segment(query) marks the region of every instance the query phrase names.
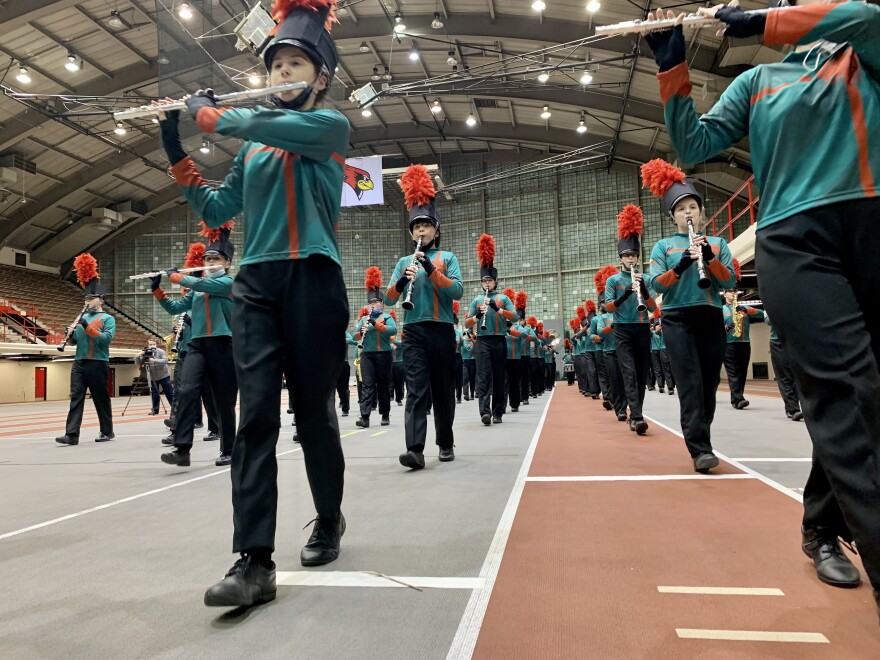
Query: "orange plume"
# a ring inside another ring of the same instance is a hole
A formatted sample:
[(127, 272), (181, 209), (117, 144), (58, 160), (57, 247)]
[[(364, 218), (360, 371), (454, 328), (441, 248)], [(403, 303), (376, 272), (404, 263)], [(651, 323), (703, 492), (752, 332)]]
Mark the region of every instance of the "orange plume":
[(684, 172), (679, 168), (662, 159), (654, 159), (641, 166), (641, 175), (644, 188), (649, 188), (652, 194), (658, 197), (662, 197), (674, 184), (683, 182), (686, 178)]
[(514, 289), (510, 288), (507, 288), (503, 290), (503, 295), (507, 296), (512, 302), (515, 299), (516, 293)]
[(482, 267), (487, 267), (493, 264), (495, 256), (495, 241), (493, 236), (486, 234), (482, 234), (477, 242), (476, 249), (477, 257)]
[(588, 299), (588, 300), (585, 301), (585, 310), (587, 314), (588, 314), (592, 313), (596, 311), (596, 305), (594, 301)]
[(594, 277), (594, 283), (596, 287), (597, 295), (599, 296), (600, 300), (604, 298), (605, 286), (608, 278), (618, 273), (618, 269), (614, 266), (608, 265), (599, 270)]
[(571, 339), (565, 338), (564, 343), (565, 348), (568, 352), (572, 350), (572, 344), (570, 340)]
[(576, 314), (578, 319), (582, 319), (586, 318), (586, 311), (584, 307), (580, 306), (579, 305), (576, 309)]
[(544, 331), (544, 326), (543, 322), (538, 322), (536, 328), (539, 334), (542, 334)]
[(369, 315), (370, 311), (368, 307), (363, 307), (361, 310), (358, 318), (361, 318), (365, 316)]
[(190, 243), (184, 262), (184, 268), (189, 268), (204, 267), (205, 263), (204, 261), (205, 245), (199, 242)]
[(315, 12), (329, 6), (330, 11), (324, 27), (329, 33), (333, 23), (338, 23), (335, 13), (337, 4), (336, 0), (275, 0), (271, 10), (271, 16), (278, 24), (270, 33), (272, 36), (276, 32), (281, 23), (285, 20), (290, 13), (298, 9), (309, 9)]
[(458, 317), (460, 310), (460, 302), (456, 300), (452, 302), (453, 314)]
[(617, 217), (618, 219), (618, 238), (625, 238), (635, 235), (642, 236), (644, 225), (644, 218), (642, 210), (639, 206), (632, 204), (627, 204), (620, 212)]
[(201, 227), (199, 234), (207, 239), (211, 242), (217, 241), (220, 237), (221, 231), (227, 229), (231, 231), (235, 225), (234, 221), (230, 221), (217, 228), (209, 228), (203, 221), (199, 221), (198, 225)]
[(96, 259), (89, 253), (82, 253), (74, 259), (73, 266), (75, 271), (77, 280), (81, 287), (85, 287), (87, 283), (99, 277), (97, 269), (98, 263)]
[(527, 320), (527, 324), (532, 328), (536, 327), (537, 323), (537, 319), (533, 316), (529, 316)]
[(525, 310), (528, 298), (528, 293), (521, 291), (516, 294), (515, 307), (517, 309)]
[(733, 265), (735, 276), (737, 281), (741, 280), (742, 275), (740, 263), (735, 257), (733, 260)]
[(411, 165), (406, 170), (401, 177), (401, 186), (404, 192), (405, 204), (408, 210), (416, 206), (424, 206), (432, 201), (436, 197), (436, 192), (430, 176), (425, 166), (421, 165)]
[(375, 266), (366, 268), (364, 285), (367, 291), (369, 292), (382, 287), (382, 274), (379, 268)]
[(577, 332), (580, 328), (580, 323), (578, 319), (577, 318), (573, 318), (569, 320), (569, 325), (572, 330), (573, 331)]

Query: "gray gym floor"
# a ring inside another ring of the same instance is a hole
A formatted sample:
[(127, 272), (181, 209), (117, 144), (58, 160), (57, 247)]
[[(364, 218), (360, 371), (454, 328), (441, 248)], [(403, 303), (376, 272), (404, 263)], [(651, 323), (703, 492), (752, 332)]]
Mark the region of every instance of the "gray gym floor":
[[(85, 430), (79, 447), (56, 446), (54, 432), (0, 437), (0, 577), (5, 590), (0, 606), (0, 655), (5, 658), (297, 658), (422, 659), (446, 657), (472, 590), (450, 578), (418, 591), (373, 573), (413, 582), (417, 577), (478, 578), (521, 465), (549, 397), (545, 396), (490, 429), (480, 425), (475, 402), (465, 402), (456, 410), (456, 462), (441, 465), (431, 444), (427, 470), (409, 474), (396, 462), (403, 445), (403, 408), (392, 405), (390, 425), (357, 431), (354, 414), (340, 419), (347, 464), (344, 510), (348, 523), (339, 560), (328, 566), (308, 571), (354, 579), (355, 586), (281, 586), (275, 603), (242, 612), (203, 607), (203, 590), (222, 577), (235, 558), (231, 553), (231, 508), (228, 470), (214, 467), (218, 443), (195, 443), (192, 468), (176, 470), (159, 462), (162, 419), (141, 417), (136, 423), (116, 424), (117, 440), (97, 445)], [(744, 411), (732, 410), (721, 392), (713, 436), (718, 450), (730, 458), (809, 458), (809, 440), (804, 425), (786, 420), (779, 399), (751, 396), (752, 406)], [(303, 572), (297, 556), (311, 529), (302, 529), (314, 516), (300, 452), (291, 439), (290, 416), (282, 413), (282, 433), (278, 444), (280, 497), (276, 561), (281, 572)], [(746, 461), (746, 465), (790, 488), (802, 488), (810, 463)], [(678, 429), (677, 398), (648, 392), (645, 414)], [(0, 417), (32, 415), (35, 420), (67, 410), (66, 402), (0, 406)]]

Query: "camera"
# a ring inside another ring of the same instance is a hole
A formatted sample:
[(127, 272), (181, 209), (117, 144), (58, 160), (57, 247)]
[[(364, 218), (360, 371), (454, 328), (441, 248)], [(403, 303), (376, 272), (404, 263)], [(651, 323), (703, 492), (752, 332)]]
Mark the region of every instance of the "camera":
[(153, 348), (145, 348), (142, 352), (142, 357), (145, 359), (150, 359), (154, 357), (155, 353), (155, 349)]

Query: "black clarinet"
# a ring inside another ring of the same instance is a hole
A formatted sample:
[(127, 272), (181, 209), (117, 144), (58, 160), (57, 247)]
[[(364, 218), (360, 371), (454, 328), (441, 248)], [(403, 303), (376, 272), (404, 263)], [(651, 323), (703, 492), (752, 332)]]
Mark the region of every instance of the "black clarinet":
[(173, 332), (173, 341), (171, 351), (177, 353), (179, 350), (179, 346), (182, 335), (184, 330), (186, 313), (182, 313), (179, 318)]
[[(483, 315), (480, 327), (481, 330), (486, 330), (487, 326), (487, 317), (489, 309), (487, 308)], [(483, 287), (485, 295), (485, 300), (484, 304), (488, 305), (488, 289), (485, 287)]]
[(74, 323), (71, 330), (69, 327), (61, 344), (57, 346), (57, 351), (63, 351), (73, 336), (77, 325), (79, 325), (85, 314), (89, 311), (90, 307), (86, 304)]

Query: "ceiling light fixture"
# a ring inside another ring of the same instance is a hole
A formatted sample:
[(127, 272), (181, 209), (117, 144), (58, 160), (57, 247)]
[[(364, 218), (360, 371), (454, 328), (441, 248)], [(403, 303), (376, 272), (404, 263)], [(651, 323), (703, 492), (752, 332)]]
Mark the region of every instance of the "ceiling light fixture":
[(18, 72), (16, 78), (20, 83), (25, 84), (30, 84), (32, 81), (25, 66), (21, 65)]
[(409, 52), (409, 59), (412, 61), (416, 61), (419, 59), (419, 55), (418, 51), (414, 45), (413, 45), (410, 51)]
[(210, 153), (210, 147), (209, 143), (207, 139), (203, 139), (199, 150), (201, 153), (206, 154)]
[(582, 110), (580, 117), (579, 125), (576, 129), (577, 133), (582, 134), (586, 133), (588, 129), (585, 124), (585, 114)]
[(544, 0), (534, 0), (531, 6), (532, 10), (538, 12), (542, 12), (546, 9), (546, 5)]
[(458, 62), (456, 58), (455, 59), (455, 54), (453, 50), (449, 50), (447, 54), (448, 54), (448, 58), (447, 58), (446, 62), (449, 66), (453, 66), (457, 65)]
[(116, 10), (112, 10), (110, 13), (110, 17), (108, 23), (111, 27), (120, 28), (124, 26), (124, 24), (121, 18), (120, 13)]
[(435, 99), (432, 104), (430, 108), (430, 109), (433, 114), (437, 114), (441, 112), (442, 111), (442, 107), (440, 103), (439, 99)]
[(551, 117), (551, 113), (549, 110), (548, 106), (544, 105), (540, 117), (545, 120), (547, 120)]
[(444, 26), (444, 24), (440, 17), (440, 15), (438, 12), (434, 12), (433, 19), (431, 23), (431, 27), (436, 30), (441, 30)]
[(69, 51), (67, 61), (64, 66), (69, 71), (74, 73), (81, 70), (81, 63), (77, 63), (77, 57), (73, 51)]
[(170, 60), (167, 56), (166, 52), (160, 49), (158, 58), (157, 59), (157, 63), (160, 65), (166, 65), (170, 64)]
[(362, 109), (361, 113), (364, 118), (368, 118), (372, 116), (372, 111), (368, 108), (370, 107), (366, 107)]
[(470, 113), (466, 121), (466, 124), (470, 127), (471, 127), (475, 126), (477, 122), (473, 114), (474, 113)]
[(121, 121), (117, 121), (114, 131), (117, 135), (125, 135), (127, 131), (126, 130), (125, 126), (123, 125)]
[(370, 51), (369, 47), (365, 41), (362, 41), (359, 47), (359, 51), (363, 53), (366, 53)]
[(384, 66), (384, 72), (383, 76), (384, 80), (388, 81), (392, 81), (392, 76), (387, 66)]
[(549, 79), (550, 77), (549, 73), (545, 72), (543, 72), (538, 75), (537, 80), (542, 83), (546, 83)]
[(593, 79), (592, 75), (587, 71), (584, 71), (579, 80), (580, 84), (585, 86), (590, 84)]
[(184, 2), (178, 9), (178, 14), (181, 19), (186, 20), (190, 20), (193, 16), (192, 11), (188, 3)]
[(406, 26), (403, 22), (403, 19), (399, 11), (396, 12), (394, 20), (395, 24), (393, 27), (393, 31), (398, 33), (406, 31)]
[(595, 13), (600, 9), (601, 5), (598, 0), (590, 0), (586, 5), (586, 10), (590, 13)]
[(250, 84), (255, 87), (259, 87), (262, 83), (262, 77), (255, 73), (251, 73), (248, 80)]
[(377, 81), (381, 80), (381, 77), (378, 72), (378, 67), (374, 66), (372, 70), (372, 74), (371, 78), (373, 81)]

